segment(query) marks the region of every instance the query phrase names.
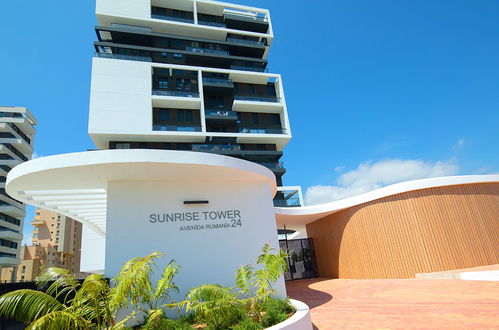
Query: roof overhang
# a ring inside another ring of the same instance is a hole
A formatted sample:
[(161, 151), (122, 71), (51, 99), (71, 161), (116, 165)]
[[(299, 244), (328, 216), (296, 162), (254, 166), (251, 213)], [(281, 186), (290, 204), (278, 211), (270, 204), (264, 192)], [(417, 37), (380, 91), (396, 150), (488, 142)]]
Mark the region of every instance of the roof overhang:
[(70, 217), (87, 225), (104, 237), (106, 229), (107, 197), (107, 184), (111, 181), (146, 181), (183, 182), (211, 182), (215, 185), (227, 181), (248, 182), (264, 182), (270, 185), (274, 195), (276, 191), (275, 176), (270, 170), (258, 164), (226, 156), (186, 151), (127, 149), (128, 150), (108, 150), (83, 152), (44, 157), (29, 161), (17, 166), (8, 173), (6, 187), (7, 193), (17, 200), (42, 208), (54, 211)]

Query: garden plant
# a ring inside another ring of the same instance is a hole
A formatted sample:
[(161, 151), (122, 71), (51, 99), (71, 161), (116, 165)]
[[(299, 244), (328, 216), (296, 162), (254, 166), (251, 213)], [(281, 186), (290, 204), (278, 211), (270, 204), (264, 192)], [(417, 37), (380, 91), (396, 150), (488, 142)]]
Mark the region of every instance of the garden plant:
[[(156, 252), (142, 258), (134, 258), (125, 263), (118, 275), (110, 283), (104, 276), (96, 274), (89, 275), (83, 282), (78, 281), (67, 269), (52, 267), (44, 271), (37, 281), (40, 291), (26, 289), (9, 292), (0, 297), (0, 317), (17, 319), (27, 324), (28, 329), (124, 329), (130, 324), (136, 324), (133, 329), (262, 329), (286, 320), (294, 311), (288, 300), (276, 298), (276, 293), (273, 286), (286, 269), (286, 254), (281, 250), (277, 251), (266, 244), (263, 248), (254, 265), (244, 265), (236, 271), (234, 287), (224, 287), (217, 284), (207, 284), (191, 289), (183, 301), (174, 301), (173, 296), (178, 294), (179, 290), (173, 279), (180, 269), (173, 259), (165, 267), (159, 280), (153, 285), (151, 277), (157, 266), (156, 260), (163, 254)], [(171, 316), (173, 311), (181, 317), (168, 318), (166, 312)]]

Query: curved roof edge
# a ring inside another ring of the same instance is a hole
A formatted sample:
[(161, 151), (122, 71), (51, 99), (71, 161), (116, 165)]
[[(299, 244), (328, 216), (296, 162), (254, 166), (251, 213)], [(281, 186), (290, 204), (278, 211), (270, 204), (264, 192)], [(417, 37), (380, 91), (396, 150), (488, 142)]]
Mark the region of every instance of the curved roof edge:
[(145, 181), (170, 181), (189, 180), (199, 182), (209, 182), (214, 184), (225, 181), (238, 180), (253, 182), (264, 182), (269, 185), (274, 195), (277, 189), (274, 173), (269, 169), (256, 163), (221, 155), (188, 151), (153, 150), (139, 149), (124, 149), (122, 150), (111, 150), (91, 151), (50, 156), (35, 159), (21, 164), (9, 171), (6, 182), (6, 192), (15, 199), (34, 206), (63, 214), (87, 225), (101, 236), (105, 235), (107, 215), (107, 182), (112, 181), (128, 180)]
[(407, 181), (391, 185), (375, 190), (355, 196), (331, 202), (321, 204), (299, 207), (290, 207), (286, 208), (280, 207), (275, 207), (275, 211), (278, 224), (286, 222), (288, 224), (306, 224), (333, 213), (355, 206), (383, 198), (398, 194), (417, 190), (433, 188), (456, 185), (499, 182), (499, 173), (492, 175), (477, 175), (455, 176), (439, 177)]

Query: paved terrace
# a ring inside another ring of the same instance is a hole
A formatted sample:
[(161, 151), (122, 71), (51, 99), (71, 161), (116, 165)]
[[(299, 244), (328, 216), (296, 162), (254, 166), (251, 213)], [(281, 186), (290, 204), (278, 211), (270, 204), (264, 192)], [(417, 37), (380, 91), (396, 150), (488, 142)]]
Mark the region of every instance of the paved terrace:
[(364, 280), (328, 279), (314, 279), (288, 282), (287, 287), (289, 296), (307, 303), (311, 309), (312, 320), (317, 329), (478, 329), (499, 329), (499, 282), (481, 281), (414, 279)]

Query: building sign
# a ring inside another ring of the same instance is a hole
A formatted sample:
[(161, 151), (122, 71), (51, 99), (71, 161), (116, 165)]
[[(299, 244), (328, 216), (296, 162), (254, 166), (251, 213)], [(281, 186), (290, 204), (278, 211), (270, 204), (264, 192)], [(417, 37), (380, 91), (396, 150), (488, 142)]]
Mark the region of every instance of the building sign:
[(152, 224), (180, 224), (178, 231), (207, 230), (228, 229), (242, 227), (241, 210), (215, 210), (213, 211), (184, 212), (164, 213), (154, 213), (149, 215), (148, 221)]

